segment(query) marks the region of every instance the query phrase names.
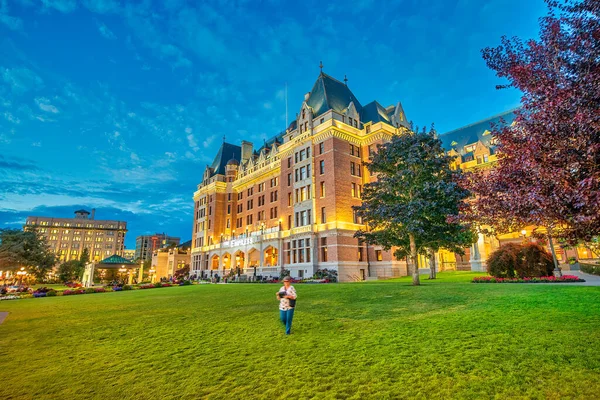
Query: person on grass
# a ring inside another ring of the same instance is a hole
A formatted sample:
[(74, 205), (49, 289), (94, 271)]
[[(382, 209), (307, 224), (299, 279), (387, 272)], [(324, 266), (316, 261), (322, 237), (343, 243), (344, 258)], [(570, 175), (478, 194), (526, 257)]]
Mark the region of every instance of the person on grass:
[(280, 317), (281, 321), (285, 327), (285, 331), (286, 335), (290, 335), (291, 331), (292, 322), (294, 313), (295, 303), (297, 296), (295, 289), (291, 284), (291, 278), (287, 275), (283, 280), (283, 285), (277, 293), (277, 299), (279, 300), (280, 304), (279, 303)]

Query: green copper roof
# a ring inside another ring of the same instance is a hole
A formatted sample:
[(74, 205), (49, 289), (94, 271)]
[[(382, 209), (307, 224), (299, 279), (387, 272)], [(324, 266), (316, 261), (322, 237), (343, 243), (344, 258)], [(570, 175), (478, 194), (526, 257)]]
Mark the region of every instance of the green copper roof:
[(362, 111), (362, 106), (358, 100), (350, 90), (347, 85), (322, 72), (319, 76), (312, 89), (307, 103), (313, 110), (314, 118), (330, 110), (333, 110), (339, 113), (343, 113), (352, 101), (358, 113)]
[(241, 160), (241, 147), (229, 143), (223, 142), (221, 146), (210, 167), (212, 170), (211, 176), (218, 174), (225, 175), (225, 167), (228, 162), (232, 159)]
[(100, 264), (114, 264), (129, 265), (136, 264), (131, 261), (115, 254), (113, 254), (113, 255), (101, 261), (100, 260)]
[(376, 123), (379, 122), (384, 122), (392, 126), (391, 118), (384, 107), (376, 101), (373, 101), (363, 107), (361, 114), (361, 120), (363, 123), (370, 122)]
[(501, 124), (502, 119), (505, 124), (510, 124), (515, 120), (514, 109), (503, 113), (449, 132), (441, 135), (439, 137), (442, 142), (444, 149), (449, 151), (453, 148), (458, 152), (462, 154), (465, 146), (481, 141), (484, 145), (489, 147), (492, 135), (485, 133), (492, 130), (492, 124)]

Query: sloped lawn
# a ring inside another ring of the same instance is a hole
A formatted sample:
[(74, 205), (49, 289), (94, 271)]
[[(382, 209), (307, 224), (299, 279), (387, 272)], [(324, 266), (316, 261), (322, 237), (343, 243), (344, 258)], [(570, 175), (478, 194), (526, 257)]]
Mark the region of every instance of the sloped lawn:
[(536, 398), (597, 398), (600, 388), (600, 288), (553, 285), (478, 285), (470, 283), (474, 273), (441, 273), (436, 281), (423, 280), (423, 287), (411, 287), (408, 278), (362, 283), (320, 285), (295, 285), (299, 295), (292, 336), (286, 337), (279, 325), (275, 294), (279, 285), (204, 285), (0, 302), (0, 311), (11, 312), (0, 329), (0, 399), (201, 399), (275, 398), (376, 399), (417, 398), (427, 399)]

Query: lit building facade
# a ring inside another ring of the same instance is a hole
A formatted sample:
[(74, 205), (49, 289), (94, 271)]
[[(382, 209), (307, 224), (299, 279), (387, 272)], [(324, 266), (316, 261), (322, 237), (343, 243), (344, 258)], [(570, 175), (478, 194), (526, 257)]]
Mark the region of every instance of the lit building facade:
[(124, 258), (130, 261), (134, 261), (135, 259), (135, 249), (124, 249), (123, 252), (123, 258)]
[(172, 237), (162, 233), (157, 233), (153, 235), (141, 235), (136, 238), (136, 246), (134, 259), (147, 260), (151, 260), (154, 251), (160, 248), (170, 246), (178, 246), (180, 243), (180, 237)]
[(60, 262), (79, 259), (84, 248), (88, 249), (91, 261), (99, 261), (115, 254), (122, 256), (124, 249), (124, 241), (127, 230), (127, 225), (126, 221), (106, 220), (95, 220), (95, 209), (91, 213), (85, 210), (77, 210), (74, 218), (58, 218), (29, 216), (23, 229), (35, 229), (44, 235), (50, 247), (57, 255)]
[[(494, 125), (499, 126), (503, 124), (514, 125), (515, 118), (514, 109), (452, 131), (440, 136), (444, 147), (453, 158), (452, 168), (459, 168), (465, 171), (480, 169), (492, 168), (497, 161), (496, 149), (497, 139), (490, 134)], [(485, 271), (487, 257), (502, 244), (512, 242), (519, 243), (525, 240), (532, 240), (531, 235), (536, 226), (526, 226), (520, 231), (497, 236), (479, 234), (477, 243), (466, 249), (464, 255), (453, 254), (442, 250), (436, 255), (440, 270), (462, 270)], [(559, 262), (566, 263), (570, 257), (583, 260), (597, 259), (600, 255), (596, 254), (589, 248), (582, 245), (574, 248), (555, 246), (556, 254)]]
[(353, 211), (352, 206), (361, 205), (362, 186), (373, 179), (363, 164), (375, 150), (377, 146), (409, 128), (401, 104), (384, 107), (375, 101), (363, 106), (349, 89), (347, 85), (321, 72), (311, 91), (305, 95), (296, 118), (285, 131), (255, 149), (252, 143), (243, 141), (240, 146), (223, 143), (212, 164), (206, 168), (193, 198), (195, 203), (192, 243), (192, 274), (208, 276), (217, 273), (221, 276), (230, 272), (246, 275), (278, 276), (282, 269), (288, 269), (293, 277), (311, 277), (319, 269), (337, 270), (340, 281), (360, 280), (369, 277), (388, 277), (406, 275), (406, 263), (394, 259), (391, 251), (359, 242), (354, 236), (356, 231), (365, 227)]

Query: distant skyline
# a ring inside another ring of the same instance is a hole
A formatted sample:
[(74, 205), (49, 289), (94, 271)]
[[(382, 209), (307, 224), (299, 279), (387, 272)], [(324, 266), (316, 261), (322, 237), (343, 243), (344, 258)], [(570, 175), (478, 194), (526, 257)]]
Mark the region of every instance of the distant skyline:
[(114, 0), (0, 0), (0, 227), (21, 227), (28, 215), (70, 217), (77, 208), (96, 209), (96, 218), (128, 221), (127, 248), (134, 248), (137, 235), (163, 232), (189, 241), (192, 232), (193, 194), (207, 164), (211, 162), (225, 136), (228, 142), (238, 144), (243, 138), (259, 145), (285, 128), (285, 85), (288, 89), (289, 121), (295, 116), (318, 75), (320, 60), (326, 73), (340, 80), (347, 76), (349, 87), (363, 105), (375, 99), (385, 106), (401, 101), (408, 118), (420, 126), (435, 123), (438, 132), (446, 132), (516, 107), (521, 96), (514, 90), (495, 90), (495, 86), (504, 82), (486, 67), (479, 50), (499, 44), (501, 36), (537, 37), (538, 19), (547, 12), (543, 0), (431, 0), (424, 7), (419, 0), (393, 1), (322, 2), (226, 1), (186, 2), (182, 0), (125, 2)]

